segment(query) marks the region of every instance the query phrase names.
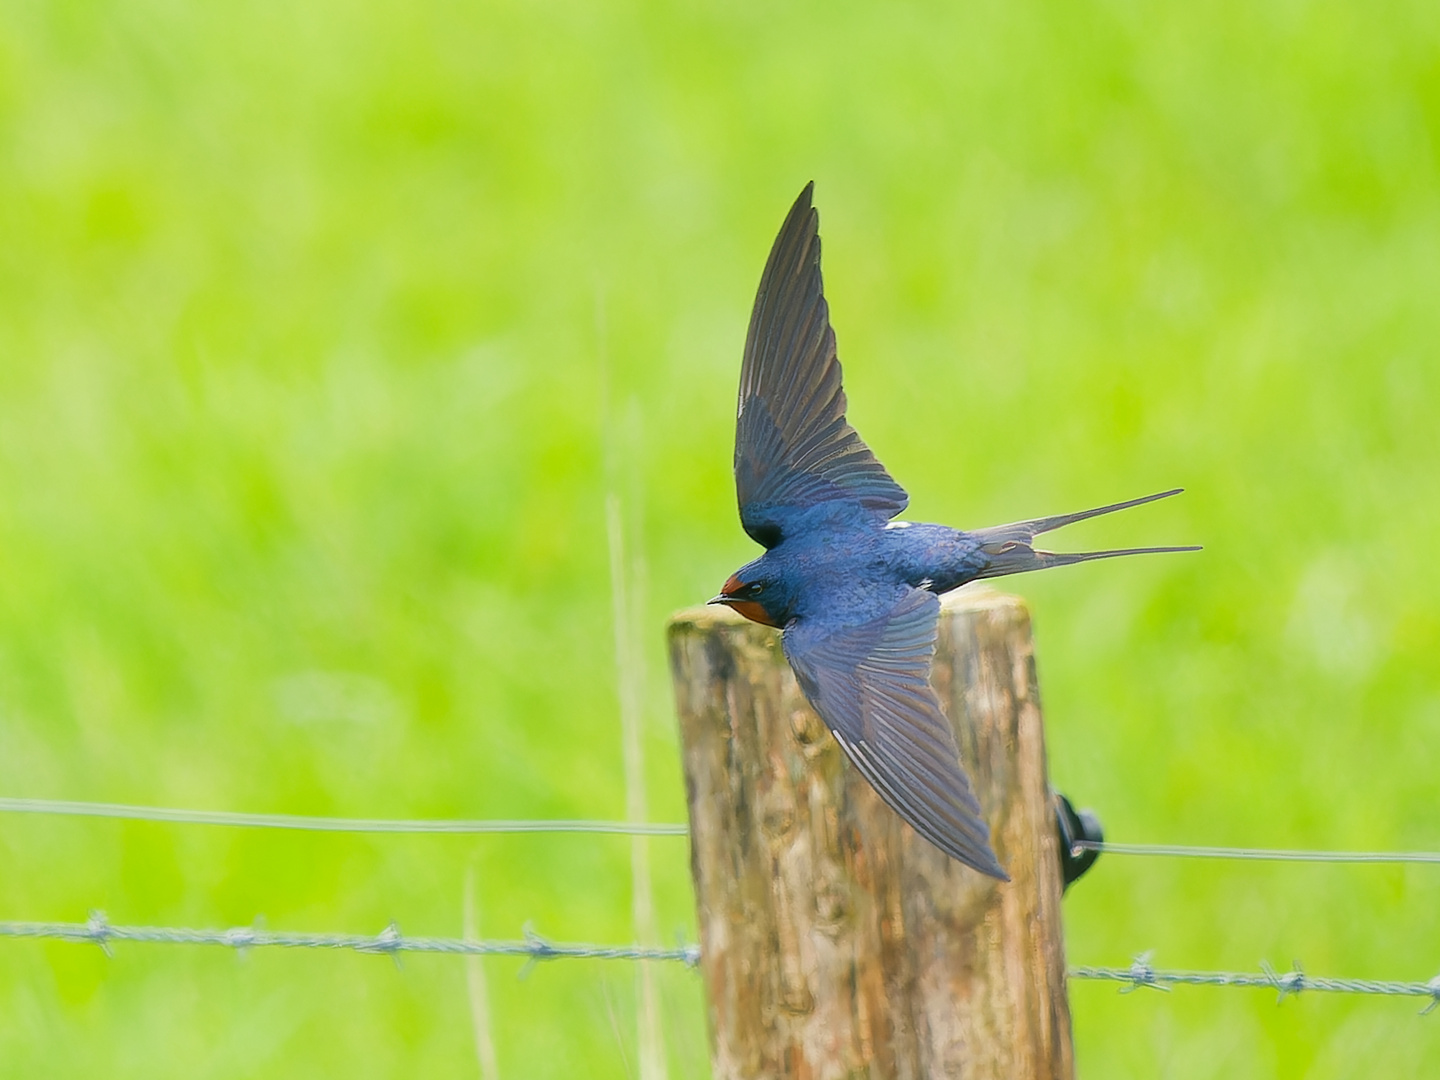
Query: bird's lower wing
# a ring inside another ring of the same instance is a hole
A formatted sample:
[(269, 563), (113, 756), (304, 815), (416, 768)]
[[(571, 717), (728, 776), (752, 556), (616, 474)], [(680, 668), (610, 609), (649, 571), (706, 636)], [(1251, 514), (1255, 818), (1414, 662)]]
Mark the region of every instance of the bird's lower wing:
[(844, 751), (885, 802), (924, 837), (951, 856), (985, 874), (1008, 881), (991, 847), (988, 828), (968, 779), (960, 765), (954, 735), (929, 682), (940, 606), (936, 595), (919, 589), (907, 591), (898, 603), (863, 625), (828, 632), (822, 625), (800, 622), (785, 631), (783, 649), (809, 701), (833, 732)]

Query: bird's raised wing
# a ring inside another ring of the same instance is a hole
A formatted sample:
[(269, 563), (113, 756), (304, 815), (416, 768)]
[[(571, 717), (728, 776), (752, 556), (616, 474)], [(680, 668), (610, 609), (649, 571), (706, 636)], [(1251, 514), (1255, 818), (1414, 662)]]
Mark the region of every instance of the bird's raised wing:
[(883, 799), (922, 836), (953, 857), (983, 873), (1008, 881), (990, 845), (988, 827), (960, 762), (955, 739), (928, 679), (936, 641), (940, 603), (934, 593), (912, 588), (897, 603), (866, 624), (830, 632), (821, 624), (797, 622), (782, 637), (784, 651), (809, 701), (832, 730), (847, 755)]
[(905, 509), (909, 499), (845, 419), (846, 399), (822, 286), (818, 216), (812, 205), (813, 182), (798, 197), (778, 234), (763, 273), (749, 326), (740, 381), (734, 467), (742, 524), (748, 534), (768, 549), (782, 541), (787, 526), (801, 513), (825, 501), (847, 500), (885, 520)]

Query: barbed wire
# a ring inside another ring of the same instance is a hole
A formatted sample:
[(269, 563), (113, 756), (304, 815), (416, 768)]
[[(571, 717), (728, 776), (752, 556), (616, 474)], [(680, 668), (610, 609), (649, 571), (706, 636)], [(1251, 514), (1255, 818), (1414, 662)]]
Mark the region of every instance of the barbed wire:
[(559, 959), (585, 959), (650, 961), (680, 961), (693, 968), (699, 961), (699, 946), (682, 944), (671, 948), (636, 945), (609, 945), (551, 942), (526, 926), (523, 940), (479, 940), (403, 935), (393, 922), (376, 935), (276, 932), (253, 926), (216, 930), (110, 924), (103, 912), (96, 911), (84, 923), (0, 921), (0, 937), (57, 939), (98, 945), (108, 953), (110, 943), (120, 941), (166, 944), (220, 946), (241, 950), (270, 947), (344, 950), (395, 955), (408, 952), (471, 955), (523, 956), (535, 962)]
[[(110, 955), (112, 942), (228, 947), (241, 951), (258, 948), (321, 949), (396, 956), (407, 953), (525, 957), (531, 964), (558, 959), (588, 959), (634, 961), (678, 961), (694, 969), (700, 962), (700, 947), (691, 943), (668, 947), (552, 942), (526, 926), (522, 940), (485, 940), (403, 935), (395, 922), (373, 935), (330, 933), (275, 932), (251, 925), (220, 930), (111, 924), (103, 912), (95, 911), (84, 923), (0, 921), (0, 937), (55, 939), (97, 945)], [(1147, 952), (1124, 968), (1081, 966), (1069, 968), (1070, 979), (1119, 982), (1122, 994), (1145, 988), (1167, 991), (1177, 984), (1275, 989), (1278, 1001), (1308, 991), (1430, 998), (1421, 1015), (1440, 1007), (1440, 974), (1426, 982), (1332, 978), (1307, 975), (1296, 961), (1290, 972), (1279, 972), (1263, 962), (1260, 972), (1161, 970), (1152, 966)]]
[(579, 833), (664, 836), (688, 836), (688, 827), (682, 824), (587, 820), (515, 820), (375, 819), (195, 810), (90, 802), (21, 798), (0, 798), (0, 812), (101, 818), (174, 823), (346, 833), (516, 834), (525, 833)]
[(1289, 972), (1278, 972), (1267, 963), (1262, 963), (1259, 973), (1206, 971), (1158, 970), (1150, 965), (1150, 952), (1137, 956), (1128, 968), (1075, 966), (1068, 971), (1070, 979), (1102, 980), (1122, 983), (1121, 992), (1125, 994), (1144, 987), (1168, 992), (1173, 985), (1197, 985), (1271, 988), (1277, 991), (1277, 1002), (1303, 991), (1425, 997), (1432, 999), (1420, 1013), (1424, 1016), (1440, 1006), (1440, 974), (1426, 982), (1331, 978), (1306, 975), (1296, 960)]
[(1359, 863), (1382, 864), (1417, 863), (1440, 864), (1440, 852), (1371, 852), (1172, 845), (1131, 844), (1081, 840), (1072, 844), (1071, 851), (1076, 855), (1089, 851), (1109, 854), (1210, 859), (1328, 863)]

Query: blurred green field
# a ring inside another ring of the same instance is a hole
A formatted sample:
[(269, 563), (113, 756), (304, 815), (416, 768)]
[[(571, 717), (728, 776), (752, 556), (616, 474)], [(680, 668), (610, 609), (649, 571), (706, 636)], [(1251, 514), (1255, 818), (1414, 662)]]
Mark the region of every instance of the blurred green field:
[[(754, 550), (737, 526), (729, 471), (735, 386), (750, 300), (774, 231), (802, 183), (816, 179), (830, 296), (856, 425), (912, 495), (911, 518), (980, 526), (1185, 485), (1185, 497), (1066, 534), (1063, 545), (1199, 541), (1205, 552), (1012, 579), (1034, 608), (1053, 780), (1121, 840), (1374, 849), (1440, 847), (1440, 436), (1440, 9), (1433, 4), (856, 4), (52, 3), (0, 2), (0, 794), (256, 811), (396, 817), (619, 817), (625, 813), (606, 536), (606, 489), (624, 495), (644, 615), (646, 791), (653, 820), (683, 820), (684, 805), (662, 643), (666, 613), (706, 598)], [(622, 838), (342, 837), (7, 816), (0, 819), (0, 919), (81, 920), (95, 907), (115, 922), (295, 930), (460, 934), (465, 876), (473, 875), (485, 935), (631, 941), (629, 843)], [(271, 952), (0, 941), (0, 1077), (477, 1076), (463, 961)], [(1106, 857), (1065, 901), (1071, 962), (1241, 969), (1299, 958), (1311, 974), (1425, 980), (1440, 971), (1434, 932), (1440, 870), (1182, 863)], [(1071, 987), (1081, 1077), (1416, 1077), (1440, 1056), (1440, 1027), (1411, 1001), (1193, 988), (1119, 996), (1109, 984)], [(502, 1077), (635, 1076), (635, 973), (628, 965), (486, 961)], [(671, 1077), (708, 1075), (700, 980), (675, 964), (659, 969)], [(661, 943), (695, 936), (684, 840), (650, 840)]]

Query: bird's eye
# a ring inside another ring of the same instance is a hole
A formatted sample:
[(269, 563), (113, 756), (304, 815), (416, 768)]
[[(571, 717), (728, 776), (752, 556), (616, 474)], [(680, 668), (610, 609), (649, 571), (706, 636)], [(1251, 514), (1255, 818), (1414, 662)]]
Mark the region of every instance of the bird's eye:
[(758, 596), (764, 591), (764, 584), (758, 582), (751, 585), (748, 590), (750, 596)]

